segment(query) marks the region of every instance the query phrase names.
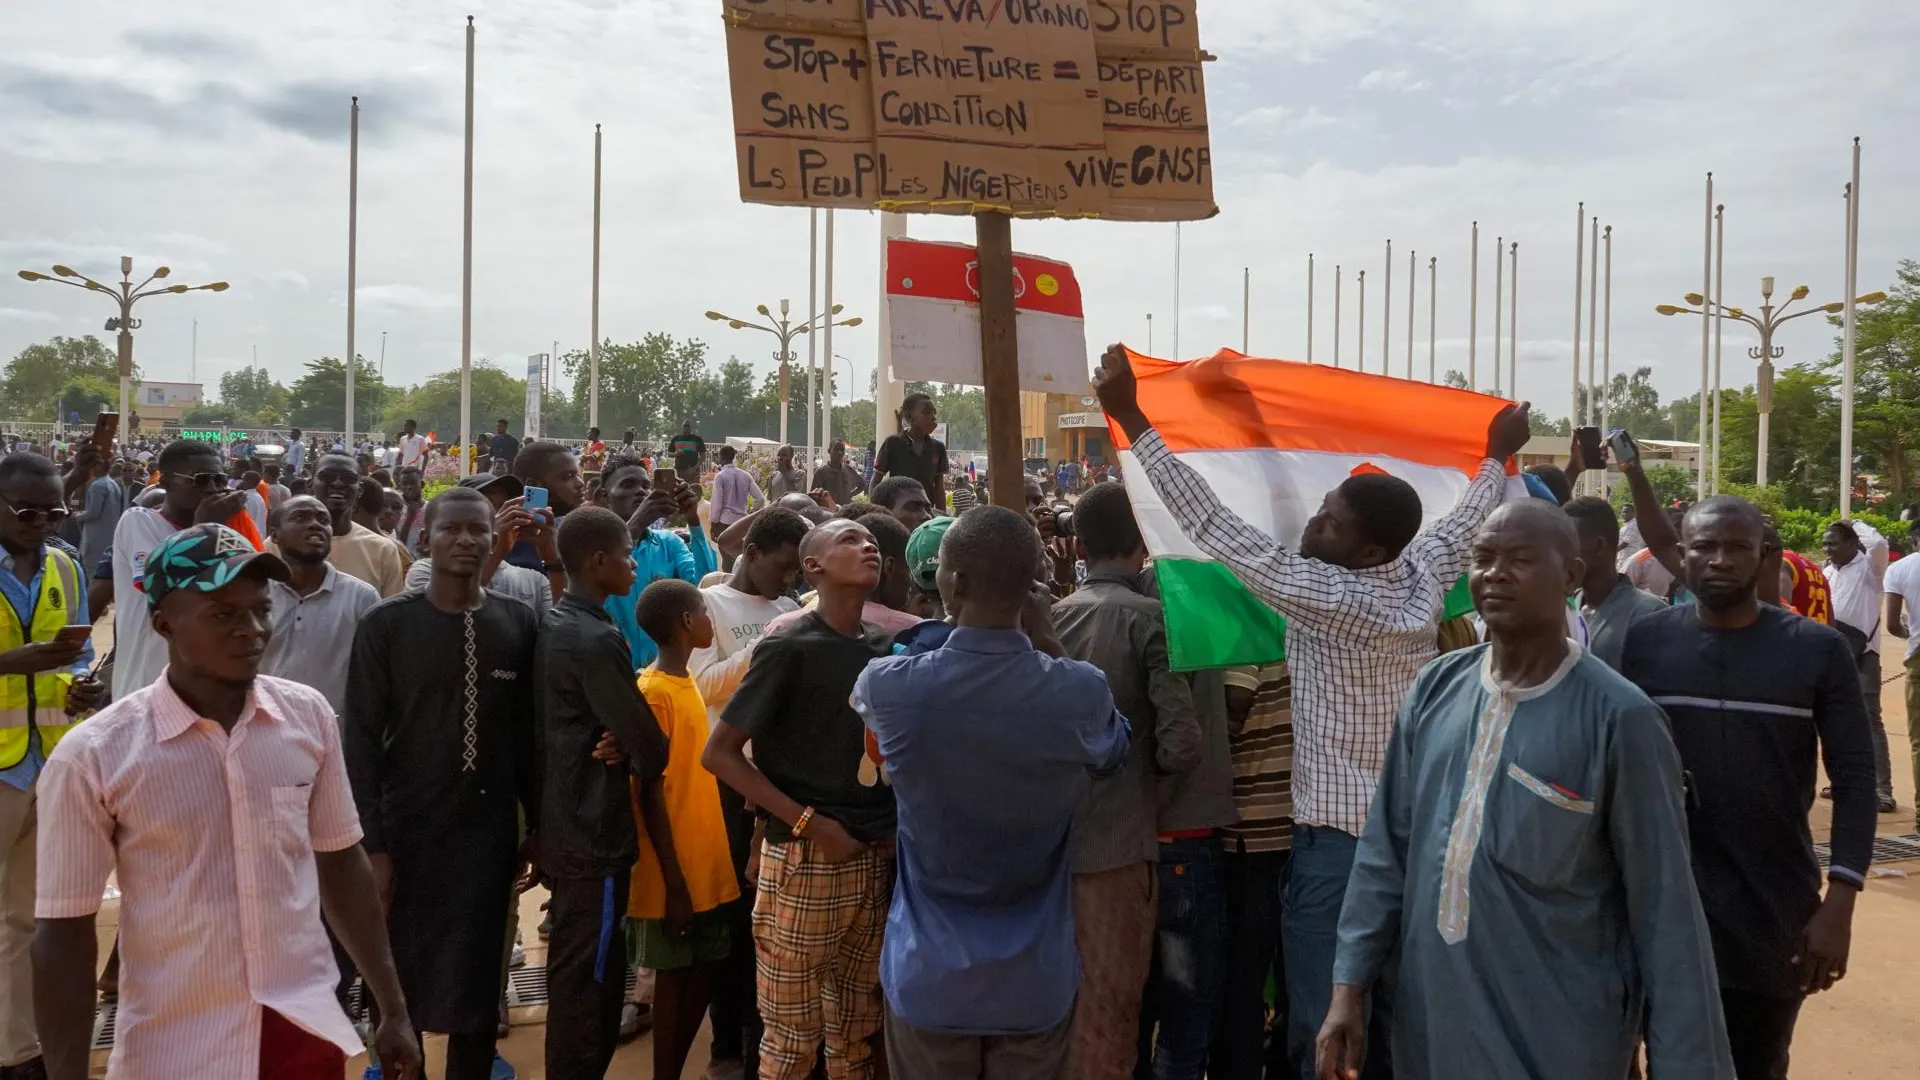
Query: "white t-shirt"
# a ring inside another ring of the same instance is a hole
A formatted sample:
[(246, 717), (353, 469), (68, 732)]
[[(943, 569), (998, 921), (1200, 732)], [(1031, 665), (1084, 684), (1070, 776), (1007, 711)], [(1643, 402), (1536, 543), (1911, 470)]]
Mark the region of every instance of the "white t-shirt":
[(144, 591), (135, 585), (143, 579), (147, 557), (154, 548), (179, 530), (158, 511), (136, 506), (126, 509), (114, 531), (113, 554), (115, 655), (112, 692), (116, 702), (156, 681), (167, 664), (168, 654), (165, 641), (152, 627)]
[(410, 436), (402, 436), (399, 442), (400, 466), (423, 465), (428, 443), (426, 437), (418, 434)]
[(714, 628), (714, 644), (708, 648), (696, 650), (690, 655), (688, 669), (708, 707), (709, 721), (717, 723), (725, 706), (739, 685), (750, 662), (752, 646), (764, 635), (766, 624), (776, 616), (798, 608), (797, 602), (786, 596), (771, 600), (745, 593), (725, 582), (704, 587), (702, 591)]
[(1877, 653), (1879, 649), (1879, 630), (1882, 613), (1882, 587), (1875, 575), (1870, 556), (1863, 552), (1842, 567), (1828, 562), (1821, 565), (1830, 589), (1833, 622), (1850, 626), (1867, 636), (1867, 651)]
[(382, 467), (391, 468), (395, 466), (397, 462), (399, 452), (397, 448), (391, 447), (384, 447), (380, 452), (379, 460)]
[(1920, 652), (1920, 572), (1920, 571), (1920, 552), (1892, 561), (1886, 572), (1884, 585), (1885, 593), (1903, 597), (1903, 620), (1910, 630), (1907, 640), (1907, 654), (1909, 658)]

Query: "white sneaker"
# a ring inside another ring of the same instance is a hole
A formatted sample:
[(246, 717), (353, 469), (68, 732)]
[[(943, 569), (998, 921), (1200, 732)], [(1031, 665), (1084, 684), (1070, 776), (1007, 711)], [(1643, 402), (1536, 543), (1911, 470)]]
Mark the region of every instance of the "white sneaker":
[(516, 942), (511, 949), (509, 965), (509, 969), (519, 969), (524, 967), (527, 962), (526, 950), (522, 945)]

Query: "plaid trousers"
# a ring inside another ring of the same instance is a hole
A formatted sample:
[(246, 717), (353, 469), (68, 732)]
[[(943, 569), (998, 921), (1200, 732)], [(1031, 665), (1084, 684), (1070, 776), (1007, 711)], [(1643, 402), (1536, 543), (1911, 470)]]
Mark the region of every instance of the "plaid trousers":
[(868, 1040), (882, 1029), (883, 1001), (879, 985), (879, 963), (893, 880), (893, 858), (871, 848), (843, 864), (828, 862), (804, 839), (763, 845), (752, 923), (758, 958), (757, 997), (765, 1028), (760, 1050), (760, 1080), (804, 1080), (814, 1067), (816, 1050), (824, 1039), (829, 1080), (868, 1080), (876, 1071)]

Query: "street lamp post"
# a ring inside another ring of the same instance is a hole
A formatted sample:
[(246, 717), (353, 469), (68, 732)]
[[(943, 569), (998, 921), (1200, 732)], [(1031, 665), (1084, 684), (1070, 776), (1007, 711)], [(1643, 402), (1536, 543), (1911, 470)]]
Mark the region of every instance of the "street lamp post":
[[(1686, 307), (1666, 304), (1657, 305), (1656, 311), (1663, 316), (1687, 314), (1736, 319), (1755, 327), (1760, 336), (1760, 346), (1749, 349), (1749, 355), (1758, 362), (1756, 385), (1756, 402), (1758, 421), (1755, 482), (1764, 487), (1769, 481), (1768, 457), (1773, 390), (1774, 364), (1784, 353), (1784, 349), (1773, 345), (1774, 332), (1785, 322), (1808, 315), (1841, 313), (1846, 307), (1845, 301), (1837, 301), (1789, 314), (1785, 311), (1793, 302), (1805, 299), (1811, 290), (1805, 285), (1796, 287), (1787, 300), (1776, 308), (1771, 302), (1775, 278), (1768, 276), (1761, 278), (1762, 305), (1757, 316), (1737, 307), (1726, 307), (1695, 292), (1685, 295)], [(1856, 297), (1855, 304), (1878, 304), (1887, 298), (1885, 292), (1875, 292)]]
[(798, 359), (791, 349), (793, 339), (828, 326), (858, 327), (864, 321), (858, 317), (841, 320), (833, 320), (844, 309), (844, 305), (834, 304), (830, 310), (797, 324), (789, 320), (790, 302), (783, 298), (779, 304), (779, 315), (776, 319), (766, 305), (759, 305), (756, 310), (768, 323), (764, 324), (730, 316), (711, 310), (704, 314), (710, 320), (724, 322), (732, 329), (753, 329), (775, 335), (779, 346), (774, 356), (779, 365), (780, 439), (783, 444), (788, 444), (790, 385), (790, 364)]
[(158, 266), (147, 279), (136, 286), (131, 280), (133, 261), (131, 256), (121, 256), (120, 265), (123, 279), (117, 288), (100, 283), (62, 265), (52, 266), (53, 276), (29, 270), (18, 271), (18, 276), (25, 281), (48, 281), (105, 294), (118, 306), (119, 316), (108, 321), (106, 329), (117, 332), (117, 370), (119, 386), (119, 411), (124, 421), (130, 417), (129, 392), (133, 353), (132, 331), (141, 325), (132, 316), (133, 304), (147, 297), (162, 294), (181, 294), (192, 291), (224, 292), (230, 287), (227, 282), (219, 281), (197, 286), (178, 284), (147, 289), (149, 284), (169, 277), (170, 267)]

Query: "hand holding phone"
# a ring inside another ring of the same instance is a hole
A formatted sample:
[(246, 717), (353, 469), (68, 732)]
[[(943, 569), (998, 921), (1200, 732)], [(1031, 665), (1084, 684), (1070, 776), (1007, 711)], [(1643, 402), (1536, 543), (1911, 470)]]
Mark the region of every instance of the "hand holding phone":
[(1614, 461), (1624, 468), (1630, 465), (1637, 465), (1639, 461), (1639, 453), (1636, 442), (1625, 429), (1614, 429), (1609, 435), (1609, 447)]
[(56, 631), (55, 640), (67, 644), (83, 646), (91, 640), (93, 629), (90, 625), (77, 624), (62, 627)]
[(1576, 466), (1575, 472), (1595, 470), (1604, 470), (1605, 460), (1601, 452), (1599, 428), (1592, 426), (1580, 426), (1575, 428), (1574, 435)]

